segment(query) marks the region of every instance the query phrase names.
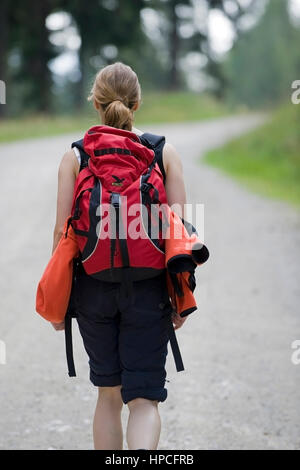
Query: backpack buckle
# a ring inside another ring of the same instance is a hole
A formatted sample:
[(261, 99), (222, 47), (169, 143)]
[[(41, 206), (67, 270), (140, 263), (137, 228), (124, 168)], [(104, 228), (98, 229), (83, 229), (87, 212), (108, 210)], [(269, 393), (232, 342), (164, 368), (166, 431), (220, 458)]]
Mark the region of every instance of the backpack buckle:
[(119, 207), (120, 205), (120, 195), (121, 194), (112, 192), (111, 195), (111, 200), (110, 198), (111, 203), (113, 206), (114, 207)]
[(145, 183), (142, 183), (140, 188), (141, 192), (144, 192), (145, 193), (149, 191), (150, 190), (150, 186), (149, 184), (144, 182)]
[(80, 217), (82, 213), (82, 208), (81, 210), (78, 206), (75, 210), (74, 215), (72, 218), (74, 220), (78, 220)]

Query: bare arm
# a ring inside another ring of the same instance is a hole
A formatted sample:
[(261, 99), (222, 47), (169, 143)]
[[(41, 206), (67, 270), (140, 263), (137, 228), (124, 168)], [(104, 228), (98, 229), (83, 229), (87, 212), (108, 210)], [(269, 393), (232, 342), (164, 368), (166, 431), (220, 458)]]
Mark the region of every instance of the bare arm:
[(57, 207), (56, 214), (56, 219), (53, 236), (53, 242), (52, 253), (53, 253), (62, 235), (63, 231), (64, 224), (66, 219), (70, 214), (71, 210), (74, 186), (76, 178), (76, 165), (74, 152), (71, 150), (66, 152), (63, 156), (59, 166), (58, 173)]
[(166, 175), (166, 180), (165, 185), (168, 203), (172, 207), (174, 203), (179, 206), (172, 208), (179, 216), (184, 218), (185, 214), (184, 210), (184, 206), (186, 203), (186, 195), (184, 179), (183, 174), (183, 167), (178, 153), (173, 145), (169, 143), (165, 143), (163, 150), (163, 163)]

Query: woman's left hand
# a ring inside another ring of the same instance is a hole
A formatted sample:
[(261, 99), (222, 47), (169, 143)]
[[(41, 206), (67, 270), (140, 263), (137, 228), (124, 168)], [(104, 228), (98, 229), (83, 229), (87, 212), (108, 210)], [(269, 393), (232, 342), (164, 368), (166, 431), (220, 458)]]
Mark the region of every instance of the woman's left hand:
[(64, 322), (57, 323), (51, 322), (51, 323), (55, 330), (59, 331), (60, 330), (64, 330), (65, 326), (65, 322), (63, 321)]
[(178, 314), (175, 312), (173, 312), (172, 315), (172, 321), (174, 325), (174, 330), (175, 330), (181, 327), (187, 318), (187, 316), (183, 317), (182, 317)]

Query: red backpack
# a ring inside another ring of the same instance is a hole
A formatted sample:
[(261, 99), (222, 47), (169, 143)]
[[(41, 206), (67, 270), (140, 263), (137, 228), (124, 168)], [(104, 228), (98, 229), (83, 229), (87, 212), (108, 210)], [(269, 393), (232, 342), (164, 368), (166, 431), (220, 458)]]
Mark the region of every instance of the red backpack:
[(132, 132), (104, 125), (91, 127), (85, 134), (83, 140), (71, 144), (80, 150), (81, 158), (84, 162), (75, 183), (71, 214), (67, 227), (71, 224), (76, 235), (82, 264), (86, 273), (100, 280), (115, 282), (144, 279), (156, 276), (165, 269), (164, 239), (163, 232), (167, 224), (161, 204), (167, 204), (163, 175), (157, 162), (155, 153), (161, 152), (165, 141), (164, 137), (146, 133), (139, 136)]

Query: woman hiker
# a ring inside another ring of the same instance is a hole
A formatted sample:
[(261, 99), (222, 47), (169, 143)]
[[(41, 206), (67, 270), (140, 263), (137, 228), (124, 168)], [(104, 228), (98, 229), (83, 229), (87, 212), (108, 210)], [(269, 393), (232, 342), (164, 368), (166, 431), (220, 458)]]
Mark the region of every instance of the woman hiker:
[[(94, 449), (107, 449), (116, 450), (123, 449), (123, 433), (121, 419), (121, 412), (124, 404), (128, 404), (129, 412), (126, 436), (129, 449), (157, 449), (161, 430), (161, 422), (157, 404), (166, 400), (168, 391), (164, 387), (166, 379), (165, 365), (166, 361), (168, 337), (159, 304), (167, 289), (164, 275), (134, 282), (135, 296), (134, 304), (120, 315), (116, 283), (105, 282), (91, 277), (82, 269), (76, 285), (79, 292), (78, 325), (89, 360), (91, 381), (98, 389), (98, 397), (93, 424)], [(138, 110), (141, 102), (141, 90), (138, 77), (131, 67), (120, 62), (103, 67), (97, 74), (89, 97), (98, 113), (102, 125), (128, 130), (140, 136), (144, 133), (133, 126), (134, 112)], [(58, 178), (57, 211), (53, 242), (53, 253), (62, 235), (64, 223), (71, 211), (74, 184), (80, 169), (81, 158), (77, 148), (73, 148), (64, 154), (59, 165)], [(173, 145), (165, 143), (158, 163), (164, 176), (166, 194), (169, 205), (178, 204), (182, 211), (179, 215), (184, 217), (184, 208), (186, 197), (182, 165), (179, 155)], [(181, 327), (185, 319), (173, 312), (172, 321), (175, 329)], [(64, 323), (52, 323), (55, 330), (64, 330)], [(122, 370), (121, 364), (127, 364)]]

